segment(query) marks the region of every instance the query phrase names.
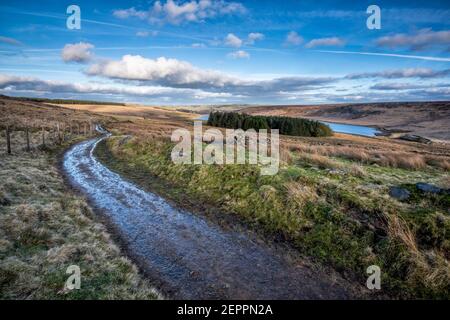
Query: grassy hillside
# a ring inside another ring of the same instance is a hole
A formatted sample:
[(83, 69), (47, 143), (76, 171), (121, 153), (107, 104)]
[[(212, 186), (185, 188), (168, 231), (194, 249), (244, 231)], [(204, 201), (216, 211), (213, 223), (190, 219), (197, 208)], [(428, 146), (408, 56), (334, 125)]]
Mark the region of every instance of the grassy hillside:
[[(365, 284), (367, 266), (375, 264), (381, 267), (383, 293), (402, 298), (449, 298), (450, 286), (449, 256), (450, 240), (449, 195), (433, 195), (420, 192), (414, 185), (418, 182), (427, 182), (450, 188), (449, 163), (449, 151), (443, 147), (430, 146), (340, 135), (328, 138), (282, 138), (282, 168), (276, 176), (260, 176), (258, 167), (250, 165), (174, 165), (169, 158), (172, 146), (167, 136), (171, 129), (160, 127), (157, 122), (142, 122), (113, 126), (116, 134), (130, 134), (134, 137), (115, 136), (98, 150), (98, 155), (113, 169), (183, 205), (187, 202), (203, 203), (246, 222), (258, 230), (294, 244), (301, 252), (333, 266), (349, 278)], [(388, 195), (391, 186), (402, 186), (410, 190), (414, 196), (406, 201), (399, 201)], [(158, 189), (151, 181), (154, 175), (171, 186)]]
[[(0, 120), (15, 129), (11, 134), (12, 154), (6, 154), (5, 145), (5, 130), (0, 133), (0, 228), (0, 299), (154, 299), (160, 297), (149, 283), (141, 277), (134, 265), (113, 242), (108, 232), (83, 198), (73, 193), (66, 185), (58, 169), (58, 157), (64, 148), (75, 142), (90, 137), (83, 134), (69, 133), (66, 127), (64, 143), (54, 135), (54, 123), (77, 121), (87, 123), (107, 119), (60, 108), (7, 100), (2, 100)], [(70, 274), (66, 274), (66, 269), (71, 265), (79, 265), (81, 272), (81, 289), (70, 291), (63, 288)], [(46, 141), (45, 147), (41, 145), (42, 130), (31, 130), (31, 152), (25, 152), (25, 134), (21, 129), (24, 122), (31, 128), (44, 126)], [(67, 114), (74, 116), (68, 119)]]
[(450, 101), (436, 101), (434, 102), (398, 102), (351, 104), (280, 106), (263, 106), (243, 109), (242, 111), (254, 115), (299, 117), (334, 122), (361, 125), (377, 126), (388, 130), (392, 132), (406, 132), (432, 139), (450, 141)]

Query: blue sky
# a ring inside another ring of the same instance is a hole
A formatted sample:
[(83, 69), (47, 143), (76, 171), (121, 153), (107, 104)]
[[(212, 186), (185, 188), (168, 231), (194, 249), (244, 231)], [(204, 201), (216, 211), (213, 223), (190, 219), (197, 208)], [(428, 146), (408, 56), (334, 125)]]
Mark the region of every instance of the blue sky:
[[(149, 104), (219, 104), (238, 103), (261, 104), (301, 104), (347, 102), (434, 100), (450, 100), (450, 4), (443, 1), (278, 1), (172, 0), (150, 1), (2, 1), (0, 5), (0, 93), (10, 95), (134, 102)], [(381, 8), (381, 29), (367, 29), (367, 6), (374, 4)], [(67, 29), (67, 7), (73, 4), (79, 6), (81, 13), (81, 29)]]

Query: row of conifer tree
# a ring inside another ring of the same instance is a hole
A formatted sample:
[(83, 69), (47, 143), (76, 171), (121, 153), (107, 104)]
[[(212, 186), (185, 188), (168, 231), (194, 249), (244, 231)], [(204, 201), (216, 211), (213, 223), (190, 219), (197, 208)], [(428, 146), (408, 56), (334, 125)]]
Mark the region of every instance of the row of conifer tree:
[(284, 117), (276, 116), (254, 116), (243, 113), (231, 112), (224, 112), (216, 111), (211, 113), (210, 114), (207, 124), (211, 126), (222, 127), (234, 129), (242, 129), (244, 130), (253, 129), (257, 130), (262, 129), (279, 129), (279, 133), (284, 135), (314, 137), (318, 137), (331, 136), (333, 133), (329, 126), (318, 121), (299, 118)]

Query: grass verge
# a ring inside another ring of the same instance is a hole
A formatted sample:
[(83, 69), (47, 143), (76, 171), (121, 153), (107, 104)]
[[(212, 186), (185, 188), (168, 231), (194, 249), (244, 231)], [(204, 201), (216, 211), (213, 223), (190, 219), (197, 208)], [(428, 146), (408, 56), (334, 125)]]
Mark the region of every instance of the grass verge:
[[(2, 183), (0, 187), (0, 299), (155, 299), (161, 297), (139, 273), (135, 265), (122, 254), (120, 250), (113, 242), (104, 226), (98, 222), (96, 217), (84, 199), (74, 194), (65, 186), (57, 168), (57, 156), (61, 148), (43, 151), (36, 150), (31, 153), (18, 152), (11, 155), (0, 154), (0, 179)], [(66, 271), (70, 265), (80, 266), (81, 276), (81, 287), (78, 291), (65, 289), (65, 283), (69, 276)]]
[[(381, 266), (383, 293), (398, 298), (437, 298), (448, 299), (450, 295), (450, 270), (448, 262), (450, 222), (448, 212), (426, 195), (422, 195), (420, 203), (401, 203), (388, 196), (388, 185), (393, 182), (405, 182), (412, 178), (408, 172), (403, 178), (404, 169), (385, 167), (376, 167), (337, 158), (305, 158), (292, 153), (289, 163), (284, 164), (277, 176), (260, 176), (258, 167), (250, 165), (174, 165), (170, 159), (172, 144), (163, 138), (133, 137), (112, 137), (97, 149), (96, 153), (105, 164), (140, 184), (155, 185), (143, 180), (157, 177), (165, 183), (159, 185), (159, 192), (179, 201), (192, 201), (216, 208), (225, 214), (233, 214), (260, 231), (280, 236), (293, 244), (303, 253), (332, 266), (347, 277), (365, 284), (367, 266), (376, 265)], [(443, 173), (421, 171), (414, 174), (426, 179), (435, 179)]]

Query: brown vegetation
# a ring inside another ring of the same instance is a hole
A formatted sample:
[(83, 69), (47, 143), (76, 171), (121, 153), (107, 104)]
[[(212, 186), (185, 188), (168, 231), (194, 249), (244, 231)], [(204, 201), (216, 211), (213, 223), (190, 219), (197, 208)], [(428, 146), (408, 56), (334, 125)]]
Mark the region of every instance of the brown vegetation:
[(408, 102), (402, 103), (376, 103), (354, 104), (315, 105), (295, 106), (265, 106), (241, 109), (250, 114), (265, 115), (271, 115), (307, 118), (326, 121), (359, 125), (375, 126), (395, 132), (406, 132), (432, 139), (450, 141), (450, 102)]

